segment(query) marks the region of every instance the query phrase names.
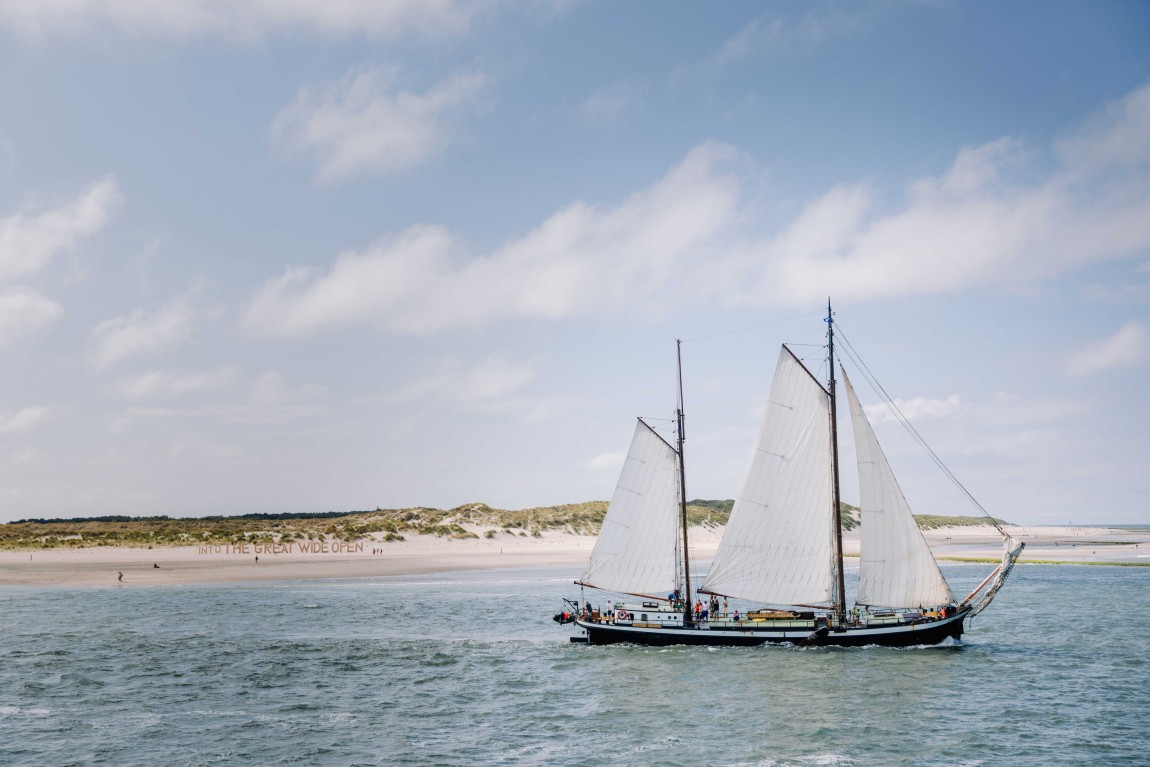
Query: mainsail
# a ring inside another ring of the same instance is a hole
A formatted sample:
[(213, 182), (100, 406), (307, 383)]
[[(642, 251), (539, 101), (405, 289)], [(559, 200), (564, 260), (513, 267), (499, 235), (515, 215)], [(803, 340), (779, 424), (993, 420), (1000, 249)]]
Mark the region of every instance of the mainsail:
[(615, 491), (585, 572), (577, 583), (606, 590), (648, 596), (664, 595), (676, 589), (678, 577), (677, 554), (678, 510), (677, 452), (644, 422), (639, 420)]
[(779, 605), (826, 603), (833, 599), (834, 569), (829, 394), (786, 347), (782, 347), (760, 433), (743, 488), (739, 494), (702, 591)]
[(860, 576), (856, 604), (903, 609), (953, 603), (953, 596), (913, 515), (844, 370), (842, 374), (850, 405), (857, 453), (861, 513)]

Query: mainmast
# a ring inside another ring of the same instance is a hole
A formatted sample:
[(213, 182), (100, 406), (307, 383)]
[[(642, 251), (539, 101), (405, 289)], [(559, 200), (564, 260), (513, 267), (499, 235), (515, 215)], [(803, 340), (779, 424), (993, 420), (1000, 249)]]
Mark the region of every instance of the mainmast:
[(683, 566), (685, 586), (684, 601), (684, 624), (690, 624), (692, 615), (692, 591), (690, 581), (690, 564), (688, 544), (688, 530), (687, 499), (685, 483), (684, 445), (685, 439), (683, 386), (681, 356), (681, 340), (676, 338), (677, 348), (678, 378), (679, 388), (679, 405), (676, 412), (677, 418), (677, 449), (679, 462), (680, 496), (680, 511), (681, 517)]
[(845, 622), (846, 609), (845, 600), (845, 583), (843, 561), (841, 513), (839, 477), (839, 462), (837, 434), (836, 390), (835, 379), (833, 314), (828, 296), (827, 332), (829, 367), (829, 383), (828, 388), (830, 400), (831, 436), (833, 484), (833, 515), (835, 535), (835, 553), (837, 582), (834, 608), (837, 626)]

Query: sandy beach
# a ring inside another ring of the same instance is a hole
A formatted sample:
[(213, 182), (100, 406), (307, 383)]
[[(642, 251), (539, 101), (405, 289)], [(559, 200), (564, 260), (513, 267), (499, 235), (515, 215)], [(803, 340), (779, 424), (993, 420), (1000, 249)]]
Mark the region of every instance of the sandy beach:
[[(290, 579), (351, 578), (468, 570), (577, 565), (585, 562), (594, 544), (594, 537), (551, 532), (536, 538), (505, 534), (492, 538), (454, 540), (427, 536), (412, 536), (404, 541), (313, 542), (273, 545), (146, 548), (106, 547), (0, 551), (0, 586), (112, 586), (133, 587), (180, 584), (266, 581)], [(1028, 544), (1021, 562), (1061, 561), (1088, 564), (1114, 563), (1150, 565), (1150, 531), (1079, 527), (1010, 527), (1011, 534)], [(1001, 557), (999, 535), (989, 527), (952, 527), (924, 532), (940, 561)], [(712, 557), (722, 534), (722, 528), (699, 528), (692, 531), (692, 558), (702, 562)], [(845, 554), (858, 556), (859, 538), (857, 531), (843, 535)]]

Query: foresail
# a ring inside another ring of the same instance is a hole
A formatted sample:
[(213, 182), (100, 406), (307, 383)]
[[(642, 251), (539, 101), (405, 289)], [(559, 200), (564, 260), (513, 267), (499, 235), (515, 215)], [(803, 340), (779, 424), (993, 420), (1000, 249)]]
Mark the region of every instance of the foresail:
[(769, 604), (790, 605), (824, 603), (833, 599), (834, 569), (829, 395), (785, 346), (777, 365), (762, 426), (746, 478), (702, 590)]
[(678, 488), (677, 471), (677, 452), (640, 419), (616, 488), (586, 570), (578, 582), (597, 588), (631, 594), (663, 595), (675, 590), (677, 579)]
[(866, 605), (899, 608), (934, 606), (953, 602), (953, 596), (913, 515), (844, 370), (842, 378), (849, 400), (857, 453), (861, 514), (860, 577), (856, 603)]

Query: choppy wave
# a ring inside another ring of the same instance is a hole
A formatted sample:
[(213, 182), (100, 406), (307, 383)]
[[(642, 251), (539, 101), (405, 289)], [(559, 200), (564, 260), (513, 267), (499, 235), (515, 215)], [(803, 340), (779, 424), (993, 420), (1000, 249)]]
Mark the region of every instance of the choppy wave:
[[(0, 590), (6, 618), (0, 631), (6, 653), (0, 667), (0, 765), (178, 764), (693, 765), (784, 767), (879, 765), (974, 767), (1015, 763), (1020, 742), (1032, 764), (1139, 764), (1150, 701), (1144, 680), (1150, 651), (1145, 577), (1122, 568), (1020, 567), (1008, 587), (957, 646), (904, 649), (597, 647), (567, 643), (571, 630), (549, 620), (572, 580), (560, 571), (538, 571), (538, 578), (490, 574), (321, 583), (106, 590)], [(972, 566), (949, 566), (945, 571), (956, 588), (977, 583), (985, 573)], [(1077, 616), (1063, 608), (1068, 604), (1089, 605)], [(1099, 632), (1096, 617), (1116, 618)]]

